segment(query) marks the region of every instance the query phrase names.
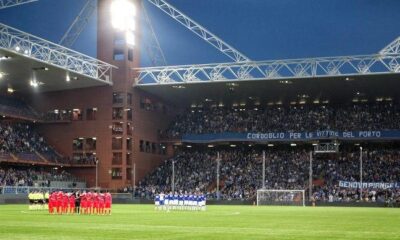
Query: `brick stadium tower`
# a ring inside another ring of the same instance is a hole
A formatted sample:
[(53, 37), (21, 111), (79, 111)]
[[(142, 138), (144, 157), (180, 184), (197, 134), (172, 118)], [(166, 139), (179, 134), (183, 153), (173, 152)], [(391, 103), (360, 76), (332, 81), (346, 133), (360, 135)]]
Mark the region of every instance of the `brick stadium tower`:
[[(41, 124), (38, 131), (64, 156), (94, 155), (98, 161), (98, 186), (104, 188), (118, 188), (133, 185), (134, 178), (139, 180), (171, 152), (163, 145), (158, 142), (158, 130), (165, 128), (168, 121), (168, 107), (153, 97), (133, 87), (135, 77), (133, 68), (139, 67), (140, 61), (140, 44), (139, 24), (136, 24), (136, 29), (124, 29), (113, 26), (113, 17), (110, 10), (113, 0), (99, 0), (98, 5), (98, 38), (97, 49), (98, 59), (116, 66), (112, 74), (113, 86), (103, 86), (57, 91), (35, 95), (31, 99), (34, 108), (42, 112), (61, 111), (73, 111), (73, 120)], [(96, 167), (92, 165), (76, 168), (72, 167), (68, 170), (75, 175), (86, 179), (88, 186), (96, 186)], [(140, 6), (139, 1), (131, 1), (133, 9), (129, 9), (135, 19), (139, 18), (140, 11), (133, 6)], [(133, 34), (134, 38), (130, 43), (124, 40), (127, 34)], [(70, 76), (72, 82), (74, 77)]]

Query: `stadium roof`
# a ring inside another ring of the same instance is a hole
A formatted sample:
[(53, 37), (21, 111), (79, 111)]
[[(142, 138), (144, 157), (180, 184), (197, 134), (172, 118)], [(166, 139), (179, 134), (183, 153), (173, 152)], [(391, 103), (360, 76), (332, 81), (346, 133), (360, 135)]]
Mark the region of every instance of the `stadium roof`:
[[(80, 88), (107, 85), (107, 83), (95, 80), (82, 74), (71, 73), (66, 69), (58, 67), (33, 59), (29, 57), (11, 52), (4, 49), (0, 49), (0, 59), (1, 72), (4, 76), (0, 80), (0, 88), (10, 87), (16, 91), (22, 92), (31, 91), (32, 87), (30, 83), (31, 80), (36, 79), (39, 85), (40, 86), (36, 90), (41, 92), (63, 90)], [(70, 82), (65, 81), (68, 74), (70, 78)]]
[(227, 106), (234, 104), (240, 105), (244, 103), (252, 105), (259, 102), (261, 106), (265, 106), (269, 103), (289, 103), (294, 102), (298, 103), (303, 102), (311, 103), (317, 100), (321, 103), (327, 100), (333, 103), (341, 103), (355, 101), (396, 99), (399, 97), (400, 81), (398, 81), (400, 74), (383, 74), (379, 75), (372, 75), (345, 77), (346, 76), (336, 77), (294, 79), (264, 80), (258, 80), (227, 82), (214, 82), (206, 84), (198, 83), (193, 83), (170, 85), (143, 85), (136, 87), (150, 93), (178, 106), (187, 107), (192, 104), (223, 104)]
[(48, 41), (38, 37), (0, 23), (0, 66), (1, 80), (0, 85), (14, 88), (21, 90), (31, 87), (36, 87), (40, 86), (40, 91), (50, 91), (70, 89), (112, 84), (112, 70), (116, 67), (109, 64), (83, 54)]

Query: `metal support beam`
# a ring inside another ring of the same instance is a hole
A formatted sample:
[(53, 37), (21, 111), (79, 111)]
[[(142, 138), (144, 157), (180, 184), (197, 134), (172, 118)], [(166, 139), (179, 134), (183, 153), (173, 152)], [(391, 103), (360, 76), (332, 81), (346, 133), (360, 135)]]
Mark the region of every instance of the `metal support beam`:
[(145, 48), (147, 52), (148, 53), (153, 66), (166, 66), (167, 64), (167, 60), (166, 62), (165, 56), (162, 50), (159, 42), (150, 19), (144, 5), (144, 3), (142, 0), (141, 4), (142, 10), (143, 22), (146, 28), (142, 28), (142, 32), (147, 31), (147, 35), (145, 35), (149, 37), (147, 39), (143, 39), (143, 35), (142, 37)]
[(74, 20), (70, 26), (67, 31), (61, 39), (59, 43), (59, 44), (69, 48), (72, 47), (76, 40), (79, 36), (89, 21), (89, 20), (95, 11), (97, 7), (96, 0), (86, 0), (86, 2), (78, 15)]
[(178, 10), (170, 4), (163, 0), (147, 0), (151, 3), (163, 11), (168, 15), (207, 42), (227, 56), (236, 62), (250, 61), (250, 59), (240, 52), (231, 46), (202, 26)]
[(399, 37), (393, 41), (380, 51), (380, 54), (400, 54), (400, 37)]
[(348, 56), (317, 58), (294, 59), (284, 60), (273, 60), (269, 61), (213, 64), (191, 65), (145, 68), (134, 69), (140, 74), (136, 80), (137, 85), (148, 85), (197, 83), (220, 82), (245, 81), (252, 80), (286, 80), (304, 78), (351, 76), (400, 73), (400, 52), (399, 54), (381, 55), (368, 55)]
[(0, 0), (0, 10), (3, 9), (11, 7), (13, 7), (28, 3), (30, 3), (38, 1), (39, 0)]
[(46, 63), (53, 66), (64, 69), (70, 72), (82, 75), (112, 85), (112, 69), (116, 67), (99, 60), (56, 44), (8, 26), (0, 23), (0, 48), (23, 56), (37, 61)]

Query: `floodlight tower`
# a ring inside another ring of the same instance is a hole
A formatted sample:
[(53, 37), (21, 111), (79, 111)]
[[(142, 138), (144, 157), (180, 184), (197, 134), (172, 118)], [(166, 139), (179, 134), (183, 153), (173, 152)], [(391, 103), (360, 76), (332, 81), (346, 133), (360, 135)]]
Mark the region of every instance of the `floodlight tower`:
[(138, 0), (98, 0), (97, 58), (112, 64), (118, 68), (112, 75), (113, 80), (112, 93), (108, 96), (97, 96), (103, 98), (109, 98), (111, 103), (109, 110), (111, 119), (110, 130), (111, 134), (110, 139), (105, 140), (110, 143), (108, 157), (100, 164), (99, 169), (100, 178), (111, 188), (120, 187), (131, 185), (132, 176), (133, 156), (133, 139), (132, 132), (133, 128), (132, 119), (133, 115), (132, 96), (132, 91), (133, 77), (131, 69), (139, 66), (140, 57), (140, 50), (137, 46), (140, 38), (138, 36), (138, 25), (136, 21), (139, 13), (137, 12)]
[(112, 96), (97, 96), (103, 98), (109, 98), (112, 103), (110, 107), (111, 127), (111, 139), (105, 140), (110, 142), (109, 156), (99, 167), (100, 178), (110, 187), (135, 186), (135, 180), (139, 180), (156, 166), (162, 159), (166, 158), (167, 147), (160, 144), (158, 137), (158, 129), (164, 129), (168, 123), (166, 114), (161, 113), (166, 109), (161, 101), (139, 90), (132, 87), (136, 78), (134, 69), (140, 67), (140, 43), (141, 39), (140, 18), (141, 0), (98, 0), (97, 58), (118, 67), (113, 73)]

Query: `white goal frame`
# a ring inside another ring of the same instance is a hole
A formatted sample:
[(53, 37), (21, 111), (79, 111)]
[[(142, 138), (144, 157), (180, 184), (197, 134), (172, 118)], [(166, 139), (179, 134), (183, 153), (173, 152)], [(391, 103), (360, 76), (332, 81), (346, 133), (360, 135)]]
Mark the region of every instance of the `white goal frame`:
[[(305, 206), (305, 190), (296, 190), (282, 189), (278, 190), (274, 189), (258, 189), (257, 192), (257, 206), (259, 206), (261, 205), (260, 202), (259, 194), (263, 192), (278, 193), (289, 193), (293, 192), (297, 193), (301, 193), (302, 199), (302, 203), (301, 203), (304, 208)], [(298, 205), (294, 205), (292, 206), (296, 206)], [(273, 205), (272, 203), (271, 205)]]

